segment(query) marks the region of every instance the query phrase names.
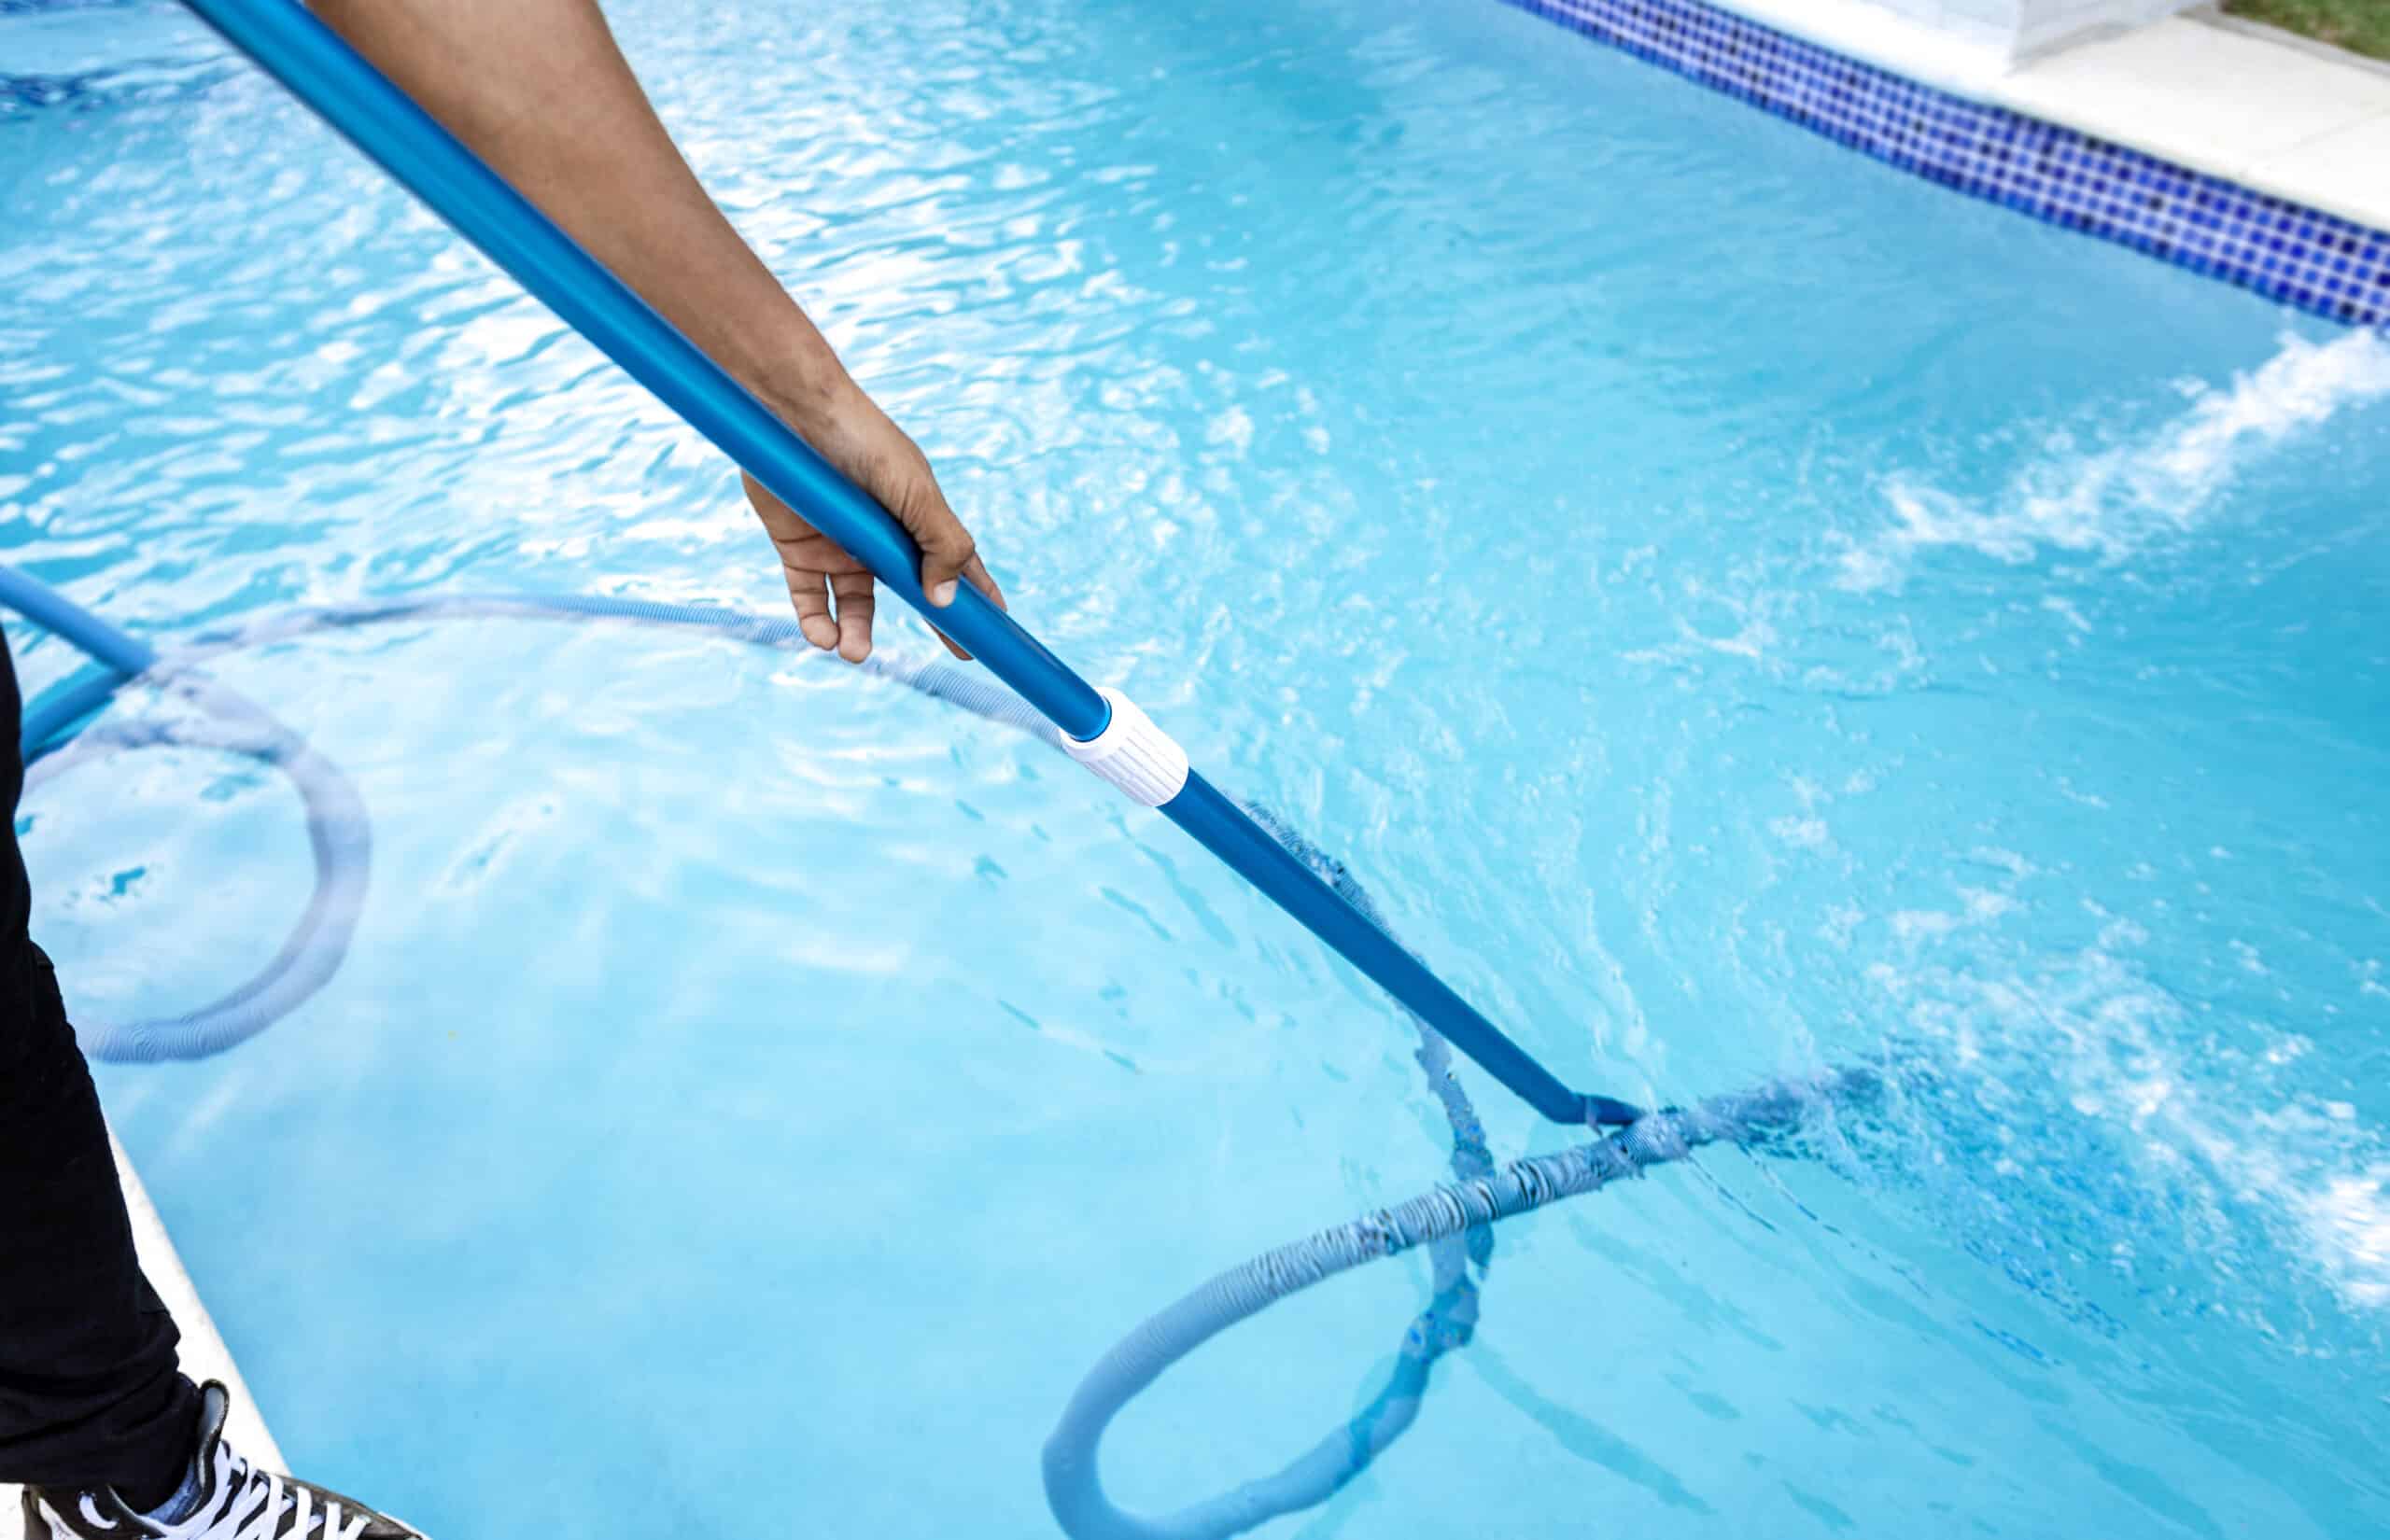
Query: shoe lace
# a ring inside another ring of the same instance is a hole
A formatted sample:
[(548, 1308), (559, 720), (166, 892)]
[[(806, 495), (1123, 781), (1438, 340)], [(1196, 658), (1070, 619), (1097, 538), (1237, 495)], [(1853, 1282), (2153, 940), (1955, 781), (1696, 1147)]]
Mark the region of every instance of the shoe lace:
[(302, 1485), (288, 1484), (281, 1475), (253, 1470), (246, 1458), (228, 1449), (220, 1450), (226, 1463), (218, 1486), (223, 1495), (213, 1516), (186, 1533), (194, 1540), (357, 1540), (373, 1518), (372, 1514), (347, 1512), (341, 1502), (324, 1498)]

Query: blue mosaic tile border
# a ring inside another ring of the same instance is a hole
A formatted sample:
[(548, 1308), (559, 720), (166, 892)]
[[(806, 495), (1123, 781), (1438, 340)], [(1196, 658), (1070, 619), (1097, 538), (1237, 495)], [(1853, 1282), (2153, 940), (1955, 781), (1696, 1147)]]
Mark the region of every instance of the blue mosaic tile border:
[(1511, 4), (1706, 84), (1903, 169), (2066, 228), (2091, 233), (2329, 318), (2360, 325), (2390, 324), (2390, 234), (2001, 107), (1971, 101), (1795, 38), (1698, 0), (1504, 0)]

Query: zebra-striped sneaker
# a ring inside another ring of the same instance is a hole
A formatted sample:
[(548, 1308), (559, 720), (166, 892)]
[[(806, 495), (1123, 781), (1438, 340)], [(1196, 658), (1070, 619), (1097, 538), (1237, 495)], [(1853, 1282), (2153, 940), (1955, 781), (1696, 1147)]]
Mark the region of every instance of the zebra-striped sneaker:
[(26, 1540), (425, 1540), (417, 1532), (338, 1494), (279, 1476), (256, 1471), (222, 1439), (229, 1396), (221, 1384), (211, 1382), (203, 1387), (199, 1446), (181, 1500), (170, 1505), (175, 1515), (136, 1513), (110, 1488), (83, 1491), (27, 1489), (22, 1497)]

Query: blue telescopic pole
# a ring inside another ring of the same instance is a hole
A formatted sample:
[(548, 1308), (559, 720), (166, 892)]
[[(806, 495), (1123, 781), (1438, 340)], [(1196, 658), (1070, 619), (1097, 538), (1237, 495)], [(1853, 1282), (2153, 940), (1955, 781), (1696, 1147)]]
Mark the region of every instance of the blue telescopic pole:
[[(920, 550), (890, 514), (296, 0), (188, 0), (184, 2), (764, 485), (870, 569), (876, 579), (967, 650), (1077, 745), (1103, 738), (1113, 722), (1113, 705), (1009, 616), (965, 583), (947, 609), (931, 607), (920, 583)], [(1160, 805), (1165, 814), (1545, 1116), (1563, 1123), (1629, 1121), (1634, 1108), (1573, 1092), (1304, 867), (1232, 802), (1183, 766), (1184, 785)]]

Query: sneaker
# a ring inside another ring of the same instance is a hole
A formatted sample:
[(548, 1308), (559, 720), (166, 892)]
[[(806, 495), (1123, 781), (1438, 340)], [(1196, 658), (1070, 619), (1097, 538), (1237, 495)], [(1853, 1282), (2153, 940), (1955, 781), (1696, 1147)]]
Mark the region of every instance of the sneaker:
[(110, 1488), (78, 1491), (27, 1489), (22, 1495), (26, 1540), (134, 1540), (138, 1537), (162, 1537), (165, 1540), (425, 1540), (416, 1531), (324, 1489), (256, 1471), (225, 1443), (222, 1431), (230, 1398), (222, 1384), (211, 1382), (203, 1387), (199, 1446), (182, 1490), (165, 1509), (150, 1514), (136, 1513)]

